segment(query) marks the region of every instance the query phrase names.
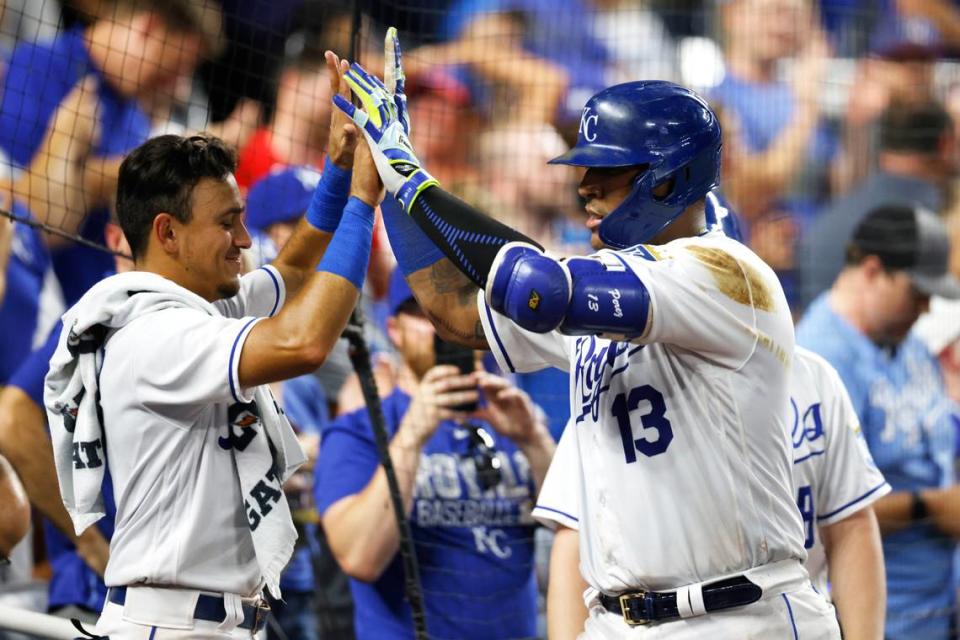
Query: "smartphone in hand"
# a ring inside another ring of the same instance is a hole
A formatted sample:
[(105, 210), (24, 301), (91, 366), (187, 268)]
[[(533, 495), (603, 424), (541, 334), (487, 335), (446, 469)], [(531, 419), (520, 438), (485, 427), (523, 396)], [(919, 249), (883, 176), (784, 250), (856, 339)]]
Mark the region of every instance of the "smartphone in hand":
[[(461, 374), (469, 374), (475, 372), (475, 361), (474, 350), (468, 347), (446, 341), (435, 335), (434, 340), (435, 365), (452, 365), (457, 367)], [(455, 410), (469, 413), (477, 409), (477, 403), (473, 402), (453, 407)]]

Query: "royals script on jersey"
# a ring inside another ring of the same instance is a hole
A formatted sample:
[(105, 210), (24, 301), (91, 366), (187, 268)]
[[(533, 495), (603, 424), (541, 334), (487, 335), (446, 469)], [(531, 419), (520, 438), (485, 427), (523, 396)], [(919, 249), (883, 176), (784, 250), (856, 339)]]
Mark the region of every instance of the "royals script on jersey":
[(838, 522), (866, 507), (892, 490), (873, 461), (848, 394), (836, 370), (825, 359), (810, 351), (797, 346), (791, 382), (791, 437), (793, 449), (797, 505), (804, 521), (805, 545), (808, 551), (807, 568), (814, 585), (821, 593), (827, 594), (828, 572), (826, 554), (818, 528)]
[[(526, 371), (552, 366), (571, 370), (571, 416), (581, 468), (565, 471), (580, 474), (580, 493), (547, 493), (544, 486), (536, 512), (566, 513), (580, 500), (581, 570), (589, 585), (609, 593), (635, 588), (670, 589), (787, 558), (804, 559), (802, 524), (792, 487), (792, 452), (788, 435), (788, 374), (795, 341), (789, 308), (775, 274), (746, 247), (716, 232), (659, 246), (640, 246), (621, 252), (603, 252), (634, 273), (649, 291), (650, 309), (642, 337), (631, 344), (599, 338), (529, 333), (487, 307), (479, 296), (480, 312), (492, 351), (505, 370)], [(610, 300), (599, 303), (611, 305), (618, 292), (610, 290)]]

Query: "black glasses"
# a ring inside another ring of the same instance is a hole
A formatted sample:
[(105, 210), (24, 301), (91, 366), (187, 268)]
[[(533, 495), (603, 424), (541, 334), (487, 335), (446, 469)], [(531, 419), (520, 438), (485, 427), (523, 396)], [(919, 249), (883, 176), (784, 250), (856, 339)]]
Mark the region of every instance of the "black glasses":
[(495, 441), (488, 431), (481, 426), (469, 422), (462, 425), (468, 434), (469, 442), (469, 450), (464, 456), (473, 459), (476, 470), (477, 482), (483, 492), (498, 486), (502, 480), (502, 464), (497, 452)]

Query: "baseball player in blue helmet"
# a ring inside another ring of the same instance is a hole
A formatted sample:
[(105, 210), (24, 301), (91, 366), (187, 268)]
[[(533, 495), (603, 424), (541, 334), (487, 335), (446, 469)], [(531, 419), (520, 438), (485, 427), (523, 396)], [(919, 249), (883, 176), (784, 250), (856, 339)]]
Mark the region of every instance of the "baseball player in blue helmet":
[[(718, 182), (721, 136), (715, 115), (703, 100), (685, 88), (666, 82), (631, 82), (600, 91), (584, 107), (577, 145), (554, 162), (587, 167), (579, 186), (596, 254), (561, 259), (545, 253), (535, 241), (497, 222), (447, 193), (420, 163), (410, 143), (398, 42), (390, 29), (385, 48), (385, 83), (354, 63), (344, 77), (362, 106), (334, 99), (362, 130), (389, 196), (381, 207), (392, 248), (415, 296), (443, 339), (491, 350), (503, 370), (522, 373), (552, 366), (570, 371), (571, 433), (559, 446), (541, 496), (531, 515), (557, 531), (551, 563), (573, 594), (547, 594), (550, 637), (613, 638), (840, 638), (834, 607), (813, 589), (804, 564), (804, 524), (794, 499), (788, 385), (794, 350), (792, 315), (774, 271), (744, 245), (723, 234), (718, 208), (706, 200)], [(575, 474), (579, 490), (565, 491), (556, 484)]]
[(719, 184), (721, 149), (720, 126), (716, 116), (703, 99), (687, 89), (666, 81), (638, 81), (613, 86), (598, 93), (588, 101), (582, 112), (576, 147), (549, 162), (603, 170), (607, 172), (626, 171), (633, 175), (630, 192), (620, 205), (605, 214), (597, 226), (599, 240), (606, 246), (623, 249), (650, 241), (695, 203), (701, 200)]

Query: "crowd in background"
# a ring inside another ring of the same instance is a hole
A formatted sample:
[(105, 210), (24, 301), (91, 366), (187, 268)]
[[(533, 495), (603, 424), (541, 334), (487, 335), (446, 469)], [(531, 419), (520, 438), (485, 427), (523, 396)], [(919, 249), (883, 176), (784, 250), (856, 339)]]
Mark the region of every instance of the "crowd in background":
[[(42, 412), (28, 408), (29, 388), (17, 396), (15, 377), (34, 351), (43, 347), (60, 314), (99, 278), (126, 267), (109, 252), (73, 242), (72, 235), (123, 253), (122, 234), (110, 214), (122, 156), (154, 134), (210, 131), (238, 149), (237, 181), (248, 198), (247, 223), (256, 238), (247, 259), (251, 269), (274, 257), (309, 203), (328, 149), (332, 91), (323, 50), (355, 55), (368, 69), (381, 70), (383, 24), (397, 24), (404, 40), (412, 142), (424, 164), (446, 189), (562, 255), (590, 252), (574, 168), (546, 164), (576, 140), (585, 99), (605, 86), (634, 79), (667, 79), (694, 88), (717, 110), (724, 132), (722, 193), (740, 217), (744, 241), (777, 271), (798, 320), (849, 265), (848, 245), (862, 219), (881, 206), (923, 207), (938, 217), (952, 239), (951, 272), (960, 277), (960, 63), (960, 3), (947, 0), (431, 0), (419, 3), (361, 2), (357, 4), (300, 0), (0, 0), (0, 209), (67, 234), (50, 234), (0, 214), (0, 452), (19, 464), (7, 447), (24, 420), (42, 425)], [(46, 515), (46, 543), (20, 545), (5, 573), (7, 596), (27, 606), (95, 613), (102, 600), (103, 547), (111, 526), (78, 540), (33, 497), (51, 488), (24, 482), (37, 510)], [(320, 529), (311, 466), (287, 490), (304, 543), (284, 580), (290, 637), (314, 638), (319, 627), (337, 635), (351, 626), (350, 595)], [(952, 432), (939, 430), (923, 456), (938, 458), (925, 486), (950, 488), (960, 433), (960, 308), (936, 299), (915, 333), (935, 366), (932, 378), (904, 364), (904, 386), (919, 382), (942, 390), (938, 411), (954, 414)], [(318, 373), (285, 383), (279, 393), (315, 464), (323, 460), (321, 437), (333, 420), (364, 405), (343, 344)], [(378, 383), (384, 396), (405, 383), (404, 347), (395, 324), (410, 296), (391, 289), (393, 259), (383, 231), (376, 232), (364, 300)], [(512, 378), (542, 409), (538, 416), (557, 439), (569, 417), (565, 374), (551, 371)], [(508, 561), (532, 574), (534, 526), (525, 521), (509, 541), (526, 550)], [(900, 420), (918, 425), (913, 437), (931, 437), (933, 426), (906, 399), (898, 405)], [(953, 559), (960, 518), (928, 532)], [(40, 604), (22, 584), (35, 575), (50, 583)], [(945, 606), (951, 618), (959, 582), (951, 569)], [(905, 458), (913, 441), (895, 443)]]

